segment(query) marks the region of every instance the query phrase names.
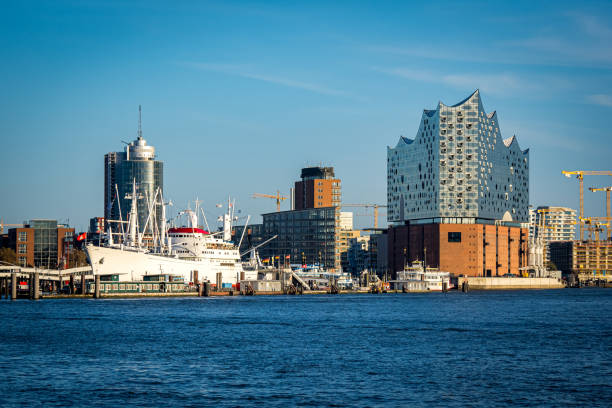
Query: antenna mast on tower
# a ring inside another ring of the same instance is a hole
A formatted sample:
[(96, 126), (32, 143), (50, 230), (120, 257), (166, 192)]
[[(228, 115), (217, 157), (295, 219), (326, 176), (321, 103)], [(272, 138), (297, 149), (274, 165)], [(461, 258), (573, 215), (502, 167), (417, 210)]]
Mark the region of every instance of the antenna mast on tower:
[(139, 105), (139, 112), (138, 129), (138, 139), (142, 139), (142, 135), (141, 120), (141, 105)]

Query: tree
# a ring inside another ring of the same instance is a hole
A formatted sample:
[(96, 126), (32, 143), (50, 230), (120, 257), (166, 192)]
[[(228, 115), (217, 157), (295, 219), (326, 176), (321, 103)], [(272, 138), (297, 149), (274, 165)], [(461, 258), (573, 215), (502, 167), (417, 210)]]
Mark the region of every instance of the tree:
[(548, 261), (546, 264), (546, 269), (550, 271), (557, 271), (558, 269), (556, 265), (551, 261)]
[(71, 268), (76, 267), (87, 266), (88, 262), (87, 257), (84, 251), (76, 249), (75, 249), (70, 252), (69, 267)]
[(16, 265), (17, 263), (17, 257), (15, 251), (10, 248), (6, 247), (4, 248), (0, 248), (0, 262)]

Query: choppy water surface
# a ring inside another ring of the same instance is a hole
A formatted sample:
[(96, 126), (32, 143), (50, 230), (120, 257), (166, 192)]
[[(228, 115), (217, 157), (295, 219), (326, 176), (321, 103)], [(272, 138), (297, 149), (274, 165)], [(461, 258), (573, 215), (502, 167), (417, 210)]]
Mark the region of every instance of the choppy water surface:
[(405, 406), (409, 405), (470, 406), (546, 405), (610, 406), (612, 399), (612, 290), (598, 289), (544, 291), (484, 292), (433, 294), (245, 297), (222, 298), (5, 301), (0, 301), (0, 406), (194, 406), (198, 405), (231, 406), (259, 405), (274, 406)]

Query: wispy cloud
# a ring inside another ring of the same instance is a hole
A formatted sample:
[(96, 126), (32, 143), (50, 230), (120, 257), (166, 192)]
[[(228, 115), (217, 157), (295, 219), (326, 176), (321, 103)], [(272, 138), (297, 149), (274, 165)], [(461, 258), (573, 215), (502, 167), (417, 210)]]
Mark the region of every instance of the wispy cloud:
[(604, 41), (608, 41), (612, 40), (612, 28), (607, 25), (597, 17), (580, 13), (567, 13), (567, 15), (574, 19), (577, 22), (584, 32), (594, 38), (600, 39)]
[[(496, 65), (524, 65), (565, 66), (608, 68), (612, 65), (612, 27), (599, 17), (578, 13), (561, 13), (559, 24), (564, 30), (550, 28), (542, 29), (512, 40), (493, 41), (494, 47), (477, 44), (442, 44), (430, 43), (425, 46), (417, 43), (397, 45), (381, 44), (373, 44), (361, 46), (364, 50), (378, 53), (442, 61), (477, 63)], [(500, 22), (500, 24), (518, 24), (509, 20)]]
[(328, 87), (319, 84), (291, 79), (279, 76), (268, 74), (263, 74), (254, 70), (251, 65), (220, 64), (216, 63), (190, 62), (182, 62), (180, 65), (196, 69), (219, 72), (222, 73), (279, 85), (292, 88), (300, 89), (324, 95), (339, 96), (351, 96), (346, 92)]
[(447, 74), (426, 70), (419, 70), (399, 68), (385, 69), (386, 68), (373, 67), (375, 71), (415, 81), (434, 83), (439, 83), (462, 89), (473, 89), (478, 88), (485, 92), (495, 94), (504, 94), (513, 93), (526, 90), (533, 90), (539, 86), (535, 83), (521, 78), (512, 73), (490, 74)]
[(535, 60), (548, 62), (560, 65), (571, 66), (602, 66), (609, 67), (612, 63), (612, 49), (609, 44), (612, 40), (612, 28), (598, 17), (581, 13), (569, 12), (564, 14), (567, 29), (543, 35), (538, 35), (507, 42), (503, 45), (538, 53), (533, 55)]
[(594, 94), (586, 96), (586, 99), (588, 103), (599, 105), (607, 107), (612, 107), (612, 95), (604, 94)]

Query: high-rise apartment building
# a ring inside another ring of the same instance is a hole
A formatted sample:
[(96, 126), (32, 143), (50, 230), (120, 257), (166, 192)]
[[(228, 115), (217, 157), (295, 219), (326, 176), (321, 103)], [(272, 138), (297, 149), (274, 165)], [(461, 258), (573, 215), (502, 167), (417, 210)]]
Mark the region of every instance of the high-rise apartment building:
[[(144, 230), (149, 211), (147, 202), (152, 202), (158, 189), (163, 190), (163, 162), (155, 159), (155, 147), (148, 145), (143, 137), (139, 117), (139, 123), (137, 139), (125, 146), (124, 152), (108, 152), (104, 158), (105, 171), (104, 190), (104, 215), (106, 226), (111, 225), (115, 231), (119, 230), (119, 224), (110, 222), (107, 220), (127, 220), (131, 202), (126, 197), (132, 194), (134, 180), (137, 188), (136, 194), (138, 198), (138, 224), (141, 232), (148, 232), (153, 230), (154, 224), (150, 222), (145, 231)], [(161, 220), (161, 206), (155, 206), (155, 218), (159, 224)]]
[(452, 273), (476, 276), (499, 276), (507, 274), (518, 274), (521, 267), (526, 266), (527, 240), (528, 230), (524, 227), (528, 221), (529, 183), (529, 151), (520, 149), (516, 137), (502, 138), (496, 112), (486, 113), (478, 90), (456, 105), (446, 105), (440, 102), (435, 110), (424, 110), (415, 139), (400, 137), (396, 146), (387, 150), (387, 191), (389, 231), (388, 236), (389, 266), (393, 274), (408, 264), (418, 260)]
[(544, 245), (546, 249), (545, 254), (545, 261), (550, 261), (550, 242), (561, 241), (570, 241), (575, 239), (576, 221), (576, 210), (571, 208), (550, 206), (541, 206), (536, 209), (530, 208), (529, 213), (530, 224), (529, 225), (529, 237), (530, 241), (535, 240), (536, 237), (541, 237)]
[(516, 137), (502, 138), (496, 112), (485, 113), (478, 90), (464, 100), (450, 107), (440, 102), (435, 110), (424, 110), (418, 131), (414, 139), (402, 137), (394, 148), (389, 147), (387, 155), (388, 219), (390, 223), (401, 223), (405, 220), (452, 218), (460, 222), (464, 219), (480, 219), (528, 222), (529, 151), (520, 149)]
[(340, 179), (335, 178), (333, 167), (311, 167), (307, 168), (303, 168), (301, 172), (301, 181), (295, 182), (294, 195), (294, 209), (299, 210), (312, 208), (331, 207), (340, 206), (341, 200), (341, 184)]

